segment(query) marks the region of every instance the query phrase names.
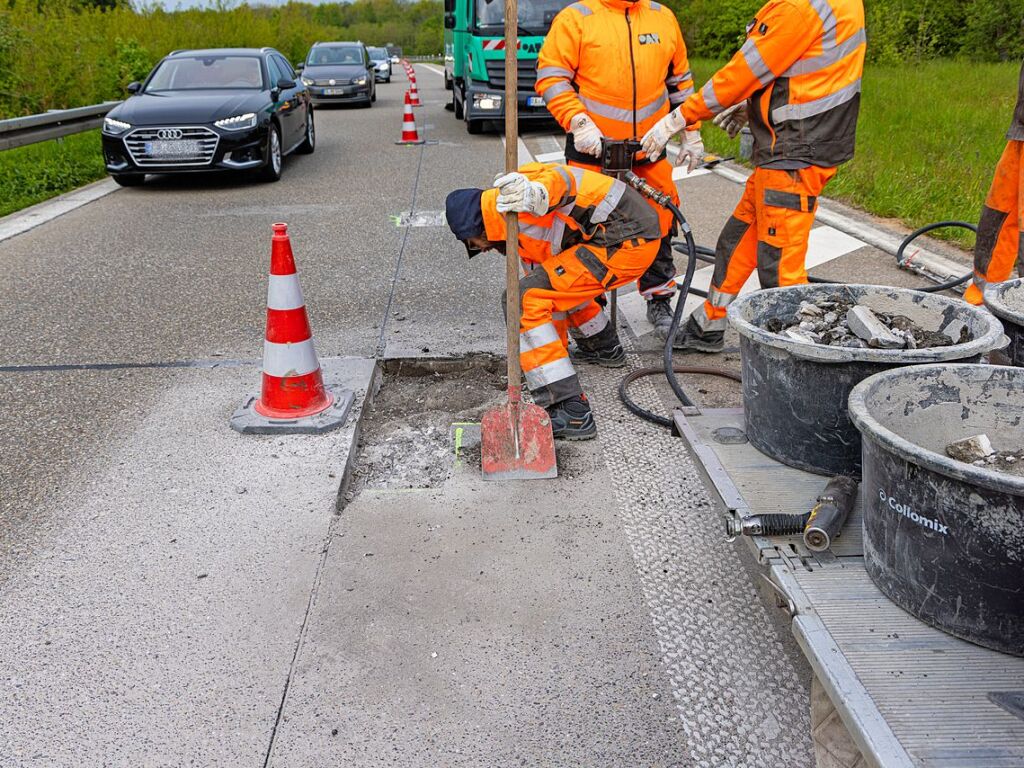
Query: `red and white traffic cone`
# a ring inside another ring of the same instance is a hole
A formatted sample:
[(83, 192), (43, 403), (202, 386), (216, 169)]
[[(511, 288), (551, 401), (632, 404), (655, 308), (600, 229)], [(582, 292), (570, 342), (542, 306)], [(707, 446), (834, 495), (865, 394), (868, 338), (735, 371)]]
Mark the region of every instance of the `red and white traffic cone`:
[(413, 72), (410, 77), (410, 102), (413, 107), (417, 107), (422, 106), (422, 102), (420, 101), (415, 74)]
[(286, 225), (280, 222), (273, 225), (271, 265), (269, 278), (261, 395), (250, 397), (231, 419), (231, 427), (243, 433), (320, 432), (341, 426), (345, 422), (354, 397), (351, 391), (332, 392), (325, 387), (319, 362), (315, 349)]
[(404, 104), (403, 121), (401, 139), (395, 144), (406, 145), (414, 145), (423, 144), (424, 140), (419, 137), (416, 125), (409, 91), (406, 90)]

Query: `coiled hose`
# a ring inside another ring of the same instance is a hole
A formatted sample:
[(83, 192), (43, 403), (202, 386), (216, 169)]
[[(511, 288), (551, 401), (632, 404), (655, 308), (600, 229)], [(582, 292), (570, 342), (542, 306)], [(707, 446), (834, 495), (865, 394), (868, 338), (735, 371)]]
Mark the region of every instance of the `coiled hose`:
[[(683, 406), (695, 405), (678, 382), (676, 374), (699, 374), (716, 376), (742, 382), (738, 374), (721, 368), (698, 366), (677, 366), (673, 364), (673, 342), (680, 325), (687, 294), (693, 294), (707, 299), (706, 291), (690, 287), (698, 261), (714, 264), (715, 250), (696, 244), (690, 226), (681, 212), (670, 199), (630, 172), (626, 174), (625, 181), (642, 194), (668, 209), (676, 219), (684, 238), (684, 244), (674, 243), (674, 249), (687, 255), (687, 264), (682, 283), (678, 285), (678, 297), (663, 352), (663, 368), (649, 367), (631, 372), (621, 380), (618, 390), (619, 398), (629, 411), (645, 420), (672, 429), (674, 421), (641, 407), (629, 395), (628, 388), (634, 381), (647, 376), (664, 374), (676, 397)], [(936, 229), (948, 227), (961, 227), (977, 233), (977, 226), (968, 222), (948, 220), (929, 224), (914, 231), (902, 241), (895, 256), (900, 266), (904, 265), (904, 254), (908, 246), (920, 236)], [(959, 286), (971, 279), (972, 272), (961, 277), (934, 285), (917, 288), (923, 292), (937, 292)], [(809, 276), (810, 283), (826, 284), (842, 282)]]

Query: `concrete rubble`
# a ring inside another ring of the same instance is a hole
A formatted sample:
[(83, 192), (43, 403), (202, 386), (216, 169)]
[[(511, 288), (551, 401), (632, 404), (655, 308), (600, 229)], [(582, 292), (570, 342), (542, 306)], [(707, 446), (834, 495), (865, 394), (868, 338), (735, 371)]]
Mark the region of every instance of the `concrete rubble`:
[(972, 337), (963, 321), (954, 320), (941, 329), (931, 330), (923, 328), (906, 315), (892, 315), (876, 311), (848, 300), (836, 299), (815, 302), (803, 301), (791, 319), (771, 318), (765, 325), (766, 330), (779, 334), (792, 341), (848, 348), (895, 349), (912, 349), (942, 347), (968, 342)]
[(1013, 451), (996, 451), (989, 438), (986, 434), (978, 434), (946, 445), (946, 453), (950, 458), (984, 468), (1016, 475), (1024, 476), (1024, 449)]

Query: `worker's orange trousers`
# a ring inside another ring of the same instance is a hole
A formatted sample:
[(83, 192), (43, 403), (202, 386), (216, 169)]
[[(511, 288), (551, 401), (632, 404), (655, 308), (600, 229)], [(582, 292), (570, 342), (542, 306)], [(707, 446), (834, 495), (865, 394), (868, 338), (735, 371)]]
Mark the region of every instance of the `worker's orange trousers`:
[(1020, 275), (1024, 276), (1024, 181), (1024, 142), (1010, 139), (997, 166), (991, 187), (981, 213), (975, 247), (973, 284), (965, 291), (965, 299), (972, 304), (981, 305), (984, 288), (990, 283), (1002, 282), (1010, 278), (1015, 264)]
[(623, 286), (637, 279), (650, 265), (658, 251), (659, 241), (634, 240), (624, 244), (610, 254), (607, 249), (586, 244), (572, 247), (534, 267), (520, 282), (521, 312), (520, 337), (520, 361), (527, 384), (536, 404), (546, 407), (582, 393), (582, 388), (568, 355), (568, 332), (572, 332), (578, 343), (590, 344), (595, 348), (608, 348), (618, 343), (618, 336), (596, 298), (606, 291)]
[[(645, 198), (658, 214), (663, 239), (662, 245), (651, 266), (639, 279), (638, 288), (645, 298), (665, 298), (673, 296), (676, 292), (676, 287), (673, 281), (676, 272), (671, 244), (671, 236), (674, 231), (675, 221), (673, 214), (669, 210), (649, 199)], [(678, 206), (679, 202), (678, 190), (672, 177), (672, 166), (664, 157), (652, 163), (641, 163), (634, 166), (632, 171), (663, 193), (669, 194), (673, 202)], [(585, 164), (574, 161), (567, 161), (569, 165), (601, 173), (601, 166)]]
[(807, 283), (805, 258), (819, 196), (837, 169), (813, 167), (788, 171), (757, 168), (748, 180), (742, 198), (720, 234), (716, 248), (715, 268), (708, 299), (692, 315), (702, 331), (721, 331), (725, 329), (727, 307), (738, 295), (755, 268), (762, 288)]

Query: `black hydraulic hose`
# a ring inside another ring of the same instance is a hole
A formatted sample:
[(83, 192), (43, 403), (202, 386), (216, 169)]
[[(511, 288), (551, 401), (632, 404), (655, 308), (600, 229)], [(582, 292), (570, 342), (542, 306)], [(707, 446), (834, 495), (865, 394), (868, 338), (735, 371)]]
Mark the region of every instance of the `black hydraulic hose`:
[[(641, 378), (654, 375), (665, 375), (665, 369), (661, 367), (646, 367), (629, 373), (620, 382), (618, 391), (621, 400), (628, 410), (641, 418), (656, 424), (670, 428), (673, 426), (672, 420), (654, 413), (645, 409), (632, 400), (628, 393), (628, 388), (632, 383)], [(690, 374), (718, 376), (741, 382), (741, 376), (725, 369), (701, 366), (687, 366), (675, 365), (672, 370), (674, 374)]]
[[(950, 227), (958, 227), (970, 230), (977, 233), (978, 229), (973, 223), (955, 220), (946, 220), (926, 225), (914, 231), (903, 240), (897, 250), (895, 257), (899, 266), (904, 268), (905, 264), (904, 252), (919, 237), (933, 230)], [(961, 277), (937, 284), (920, 287), (915, 289), (924, 292), (933, 293), (954, 288), (968, 282), (973, 274), (969, 272)], [(697, 259), (706, 263), (714, 263), (714, 250), (705, 246), (698, 245), (695, 250)], [(842, 282), (808, 275), (808, 282), (816, 284), (837, 284)], [(680, 253), (689, 254), (689, 244), (681, 244), (677, 242), (673, 244), (673, 249)], [(706, 292), (690, 288), (689, 293), (706, 298)]]

